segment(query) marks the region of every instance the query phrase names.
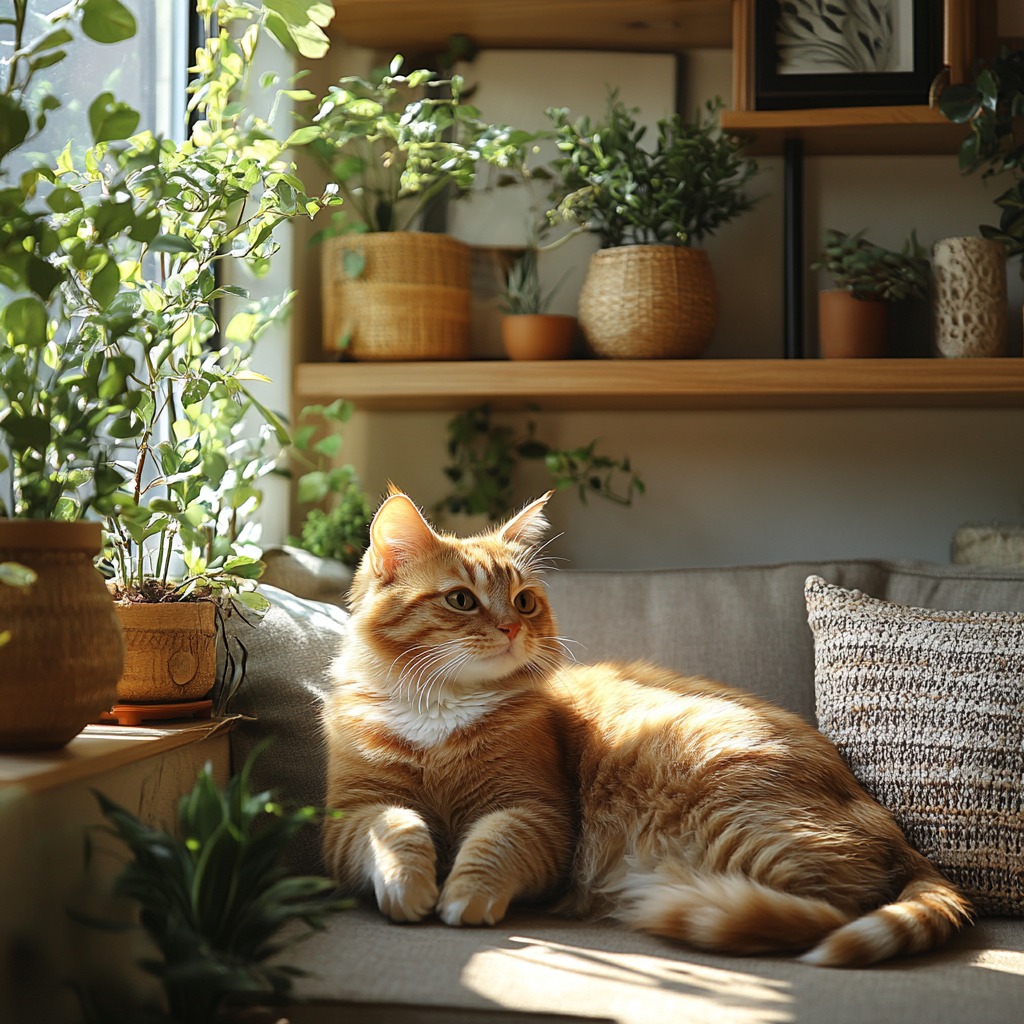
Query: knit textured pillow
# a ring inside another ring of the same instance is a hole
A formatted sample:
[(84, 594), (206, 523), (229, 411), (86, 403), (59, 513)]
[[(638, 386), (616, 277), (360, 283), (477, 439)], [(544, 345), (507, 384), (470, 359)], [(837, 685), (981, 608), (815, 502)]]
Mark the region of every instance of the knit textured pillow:
[(897, 820), (910, 841), (972, 900), (980, 913), (1024, 916), (1024, 614), (929, 610), (901, 606), (836, 586), (812, 575), (804, 586), (809, 623), (814, 636), (816, 708), (820, 730), (835, 744), (859, 781)]

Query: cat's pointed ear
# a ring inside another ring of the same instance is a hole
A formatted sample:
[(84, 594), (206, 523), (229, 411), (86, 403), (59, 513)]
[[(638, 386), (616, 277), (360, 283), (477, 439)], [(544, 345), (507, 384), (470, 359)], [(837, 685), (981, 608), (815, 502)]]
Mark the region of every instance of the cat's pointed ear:
[(380, 579), (391, 580), (400, 566), (425, 555), (439, 542), (437, 536), (408, 496), (396, 490), (381, 505), (371, 522), (369, 556), (372, 569)]
[(543, 512), (544, 507), (555, 491), (548, 491), (546, 494), (530, 503), (504, 525), (500, 534), (506, 542), (516, 542), (532, 547), (538, 544), (543, 538), (549, 527), (549, 523)]

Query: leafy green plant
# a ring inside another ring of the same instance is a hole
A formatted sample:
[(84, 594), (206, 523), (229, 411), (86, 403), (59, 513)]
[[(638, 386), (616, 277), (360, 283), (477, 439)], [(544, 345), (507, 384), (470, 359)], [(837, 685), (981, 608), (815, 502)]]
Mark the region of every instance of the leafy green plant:
[(300, 535), (292, 541), (318, 557), (332, 558), (356, 566), (368, 544), (369, 528), (373, 512), (354, 468), (349, 464), (335, 465), (343, 442), (340, 428), (350, 419), (352, 404), (340, 399), (326, 406), (314, 405), (304, 407), (299, 416), (300, 426), (294, 431), (292, 453), (309, 468), (298, 477), (296, 498), (299, 504), (319, 506), (326, 500), (330, 502), (328, 509), (317, 507), (308, 508), (300, 528)]
[(930, 264), (913, 231), (899, 252), (876, 245), (864, 237), (864, 230), (851, 235), (834, 229), (826, 229), (823, 248), (819, 261), (811, 265), (811, 270), (824, 270), (832, 274), (836, 288), (849, 291), (856, 297), (862, 299), (880, 299), (887, 302), (927, 298), (931, 277)]
[[(56, 186), (53, 169), (27, 160), (33, 144), (62, 100), (40, 75), (63, 60), (78, 30), (98, 42), (114, 43), (134, 35), (135, 20), (119, 0), (73, 0), (42, 22), (46, 28), (35, 38), (30, 37), (30, 0), (12, 0), (13, 9), (5, 21), (14, 34), (0, 93), (0, 325), (0, 473), (7, 472), (7, 493), (0, 496), (0, 517), (75, 519), (91, 507), (106, 509), (123, 479), (110, 463), (109, 429), (128, 410), (132, 399), (127, 387), (128, 361), (98, 345), (72, 316), (68, 290), (94, 291), (98, 302), (107, 305), (118, 285), (110, 243), (118, 202), (116, 195), (98, 197), (87, 213), (94, 230), (82, 234), (53, 220), (55, 212), (81, 205), (78, 195)], [(95, 130), (109, 138), (135, 130), (130, 120), (105, 92), (90, 103), (90, 119)]]
[(542, 288), (538, 262), (540, 249), (530, 245), (523, 254), (514, 261), (506, 276), (506, 284), (500, 307), (507, 315), (532, 315), (545, 313), (564, 280), (566, 275), (550, 289), (546, 291)]
[(285, 865), (287, 851), (298, 832), (311, 824), (320, 813), (310, 807), (284, 807), (274, 791), (254, 792), (250, 782), (253, 763), (263, 748), (258, 748), (221, 791), (208, 764), (199, 774), (194, 787), (180, 799), (176, 835), (149, 825), (102, 794), (96, 795), (108, 824), (107, 831), (126, 845), (131, 857), (117, 876), (114, 892), (138, 904), (139, 922), (159, 951), (159, 959), (144, 961), (143, 966), (160, 980), (165, 1002), (163, 1020), (180, 1024), (203, 1024), (227, 1020), (234, 1011), (286, 1000), (301, 969), (279, 962), (279, 953), (311, 930), (323, 930), (331, 916), (349, 904), (334, 898), (334, 882), (318, 876), (290, 876)]
[(453, 488), (437, 505), (437, 510), (453, 514), (484, 514), (492, 521), (500, 520), (516, 508), (515, 473), (522, 460), (542, 460), (556, 489), (575, 488), (583, 503), (592, 495), (626, 506), (632, 505), (633, 497), (645, 491), (643, 481), (633, 470), (628, 457), (616, 460), (596, 452), (597, 441), (575, 449), (558, 449), (537, 437), (535, 423), (528, 422), (525, 437), (510, 426), (493, 422), (489, 406), (481, 405), (454, 416), (448, 423), (448, 452), (451, 462), (444, 471)]
[(586, 116), (573, 120), (567, 108), (551, 108), (546, 112), (554, 127), (559, 156), (553, 163), (560, 180), (559, 200), (549, 216), (577, 223), (600, 237), (602, 247), (649, 243), (690, 246), (698, 243), (754, 204), (744, 188), (757, 171), (755, 160), (742, 158), (740, 142), (721, 132), (717, 120), (722, 101), (709, 101), (693, 122), (684, 121), (677, 113), (659, 121), (653, 147), (643, 146), (647, 126), (637, 125), (636, 114), (611, 91), (604, 118), (594, 123)]
[(345, 203), (340, 219), (348, 230), (385, 231), (409, 230), (430, 203), (444, 191), (464, 192), (472, 186), (481, 162), (507, 167), (522, 158), (521, 147), (532, 135), (481, 121), (477, 108), (463, 101), (463, 80), (457, 75), (445, 80), (427, 69), (401, 74), (402, 57), (395, 57), (388, 68), (378, 70), (369, 79), (348, 75), (331, 87), (312, 117), (304, 118), (292, 139), (309, 146), (325, 166)]
[[(982, 63), (972, 82), (952, 85), (944, 89), (939, 99), (939, 110), (952, 122), (969, 126), (970, 133), (961, 144), (958, 156), (960, 170), (965, 174), (981, 170), (984, 178), (1008, 173), (1016, 180), (993, 200), (1001, 212), (998, 226), (981, 225), (982, 236), (1004, 243), (1011, 258), (1024, 257), (1024, 51), (1004, 49), (999, 56)], [(1024, 260), (1019, 270), (1024, 277)]]

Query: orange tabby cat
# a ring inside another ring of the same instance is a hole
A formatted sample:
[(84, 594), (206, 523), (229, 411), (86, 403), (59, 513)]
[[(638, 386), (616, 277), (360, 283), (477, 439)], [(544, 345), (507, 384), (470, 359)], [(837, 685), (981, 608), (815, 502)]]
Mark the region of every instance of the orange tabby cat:
[(752, 696), (703, 679), (687, 678), (643, 664), (585, 666), (568, 663), (542, 581), (545, 495), (495, 531), (465, 540), (435, 533), (407, 496), (396, 492), (382, 504), (371, 525), (371, 545), (353, 581), (349, 633), (336, 667), (337, 684), (325, 707), (329, 804), (345, 813), (325, 826), (324, 851), (329, 871), (351, 892), (373, 892), (381, 911), (396, 921), (418, 921), (436, 912), (448, 925), (494, 924), (513, 901), (561, 898), (560, 909), (571, 914), (602, 914), (703, 949), (742, 954), (793, 952), (818, 965), (860, 965), (937, 946), (970, 915), (968, 902), (905, 839), (893, 820), (856, 782), (831, 744), (798, 717)]

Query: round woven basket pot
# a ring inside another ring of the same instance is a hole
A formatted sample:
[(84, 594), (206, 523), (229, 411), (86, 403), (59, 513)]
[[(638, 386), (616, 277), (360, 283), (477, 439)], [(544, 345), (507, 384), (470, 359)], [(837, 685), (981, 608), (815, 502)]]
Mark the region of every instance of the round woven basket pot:
[(592, 256), (579, 297), (579, 321), (591, 351), (597, 356), (612, 358), (689, 358), (701, 355), (712, 339), (717, 319), (717, 301), (714, 278), (706, 250), (664, 245), (637, 245), (600, 250)]
[(10, 632), (9, 641), (0, 648), (0, 750), (60, 748), (113, 705), (124, 656), (122, 632), (103, 579), (92, 563), (101, 548), (101, 525), (95, 522), (67, 522), (0, 519), (0, 562), (13, 561), (31, 568), (38, 576), (29, 587), (0, 586), (0, 632)]
[(115, 608), (124, 630), (125, 644), (124, 671), (117, 685), (118, 701), (137, 703), (161, 703), (196, 700), (207, 695), (213, 687), (216, 676), (215, 605), (209, 601), (194, 602), (118, 603)]
[[(382, 232), (347, 235), (326, 239), (322, 247), (323, 343), (325, 351), (359, 360), (387, 361), (465, 359), (470, 352), (471, 247), (446, 235), (423, 232)], [(350, 276), (346, 268), (346, 254), (356, 253), (365, 261), (357, 277)]]

